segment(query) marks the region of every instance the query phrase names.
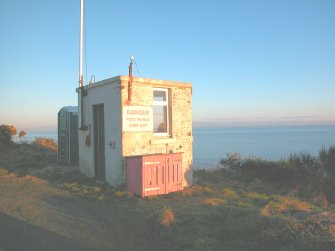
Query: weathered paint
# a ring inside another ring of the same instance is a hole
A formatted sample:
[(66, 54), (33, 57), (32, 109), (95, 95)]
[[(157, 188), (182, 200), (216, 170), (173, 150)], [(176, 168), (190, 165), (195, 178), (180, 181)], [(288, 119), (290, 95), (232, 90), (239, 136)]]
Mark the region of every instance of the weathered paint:
[[(93, 127), (93, 106), (99, 104), (104, 104), (105, 118), (105, 151), (106, 181), (112, 185), (120, 185), (125, 183), (126, 179), (126, 157), (144, 155), (175, 153), (181, 153), (182, 157), (181, 172), (182, 187), (192, 184), (192, 144), (193, 140), (192, 129), (192, 85), (188, 83), (133, 77), (132, 82), (132, 92), (131, 105), (141, 107), (152, 107), (153, 101), (153, 88), (167, 88), (169, 92), (169, 100), (170, 128), (169, 135), (159, 137), (154, 135), (152, 130), (148, 131), (132, 131), (122, 130), (123, 118), (123, 108), (129, 106), (128, 93), (129, 76), (119, 76), (91, 84), (84, 87), (87, 95), (83, 97), (83, 120), (88, 129), (86, 130), (79, 130), (79, 160), (80, 170), (88, 176), (94, 177), (94, 156), (93, 145), (89, 142), (94, 142)], [(81, 114), (79, 114), (79, 121), (81, 121)]]
[(151, 155), (131, 157), (127, 157), (127, 190), (142, 197), (156, 195), (166, 194), (182, 190), (182, 153), (174, 153), (176, 154), (156, 155)]
[(120, 99), (120, 85), (117, 78), (113, 78), (84, 87), (88, 94), (85, 96), (83, 101), (84, 117), (85, 124), (88, 126), (88, 130), (79, 130), (78, 136), (79, 140), (79, 166), (81, 171), (86, 175), (93, 178), (95, 177), (94, 168), (94, 153), (93, 144), (94, 140), (93, 115), (93, 105), (104, 104), (105, 149), (105, 155), (106, 181), (112, 185), (120, 185), (124, 182), (122, 166), (121, 132), (122, 131), (121, 124), (121, 113), (122, 109)]

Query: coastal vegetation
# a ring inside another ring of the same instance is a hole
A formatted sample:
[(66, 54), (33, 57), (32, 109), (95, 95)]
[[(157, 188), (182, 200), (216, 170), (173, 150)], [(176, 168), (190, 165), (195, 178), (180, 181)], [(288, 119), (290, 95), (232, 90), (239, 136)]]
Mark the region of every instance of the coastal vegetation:
[(256, 158), (246, 158), (242, 159), (239, 154), (230, 154), (220, 162), (225, 170), (242, 180), (249, 182), (255, 179), (258, 179), (268, 184), (274, 184), (280, 187), (281, 190), (285, 190), (303, 199), (314, 199), (317, 197), (330, 204), (335, 204), (335, 144), (326, 149), (324, 148), (320, 150), (318, 156), (313, 156), (307, 153), (293, 154), (286, 158), (276, 161), (265, 160)]
[(199, 170), (194, 172), (194, 185), (179, 192), (161, 196), (142, 198), (134, 196), (122, 187), (114, 187), (98, 183), (81, 175), (78, 169), (56, 164), (56, 143), (49, 139), (40, 138), (31, 143), (23, 142), (12, 142), (1, 146), (0, 159), (0, 250), (238, 250), (335, 250), (335, 146), (320, 150), (318, 157), (307, 154), (294, 154), (279, 161), (272, 161), (253, 158), (241, 158), (239, 154), (229, 154), (221, 162), (221, 167), (214, 170)]
[(21, 140), (27, 132), (23, 131), (19, 131), (19, 140), (14, 140), (14, 136), (18, 133), (14, 126), (2, 125), (0, 127), (0, 167), (4, 167), (9, 171), (15, 172), (20, 175), (27, 174), (34, 170), (44, 168), (50, 163), (55, 163), (57, 159), (57, 143), (53, 139), (49, 138), (36, 138), (31, 142), (26, 142), (25, 140)]

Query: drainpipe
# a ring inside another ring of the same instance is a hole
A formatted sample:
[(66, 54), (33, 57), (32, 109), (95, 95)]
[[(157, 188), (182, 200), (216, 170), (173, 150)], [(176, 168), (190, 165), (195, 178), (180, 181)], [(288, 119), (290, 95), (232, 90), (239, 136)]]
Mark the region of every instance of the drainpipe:
[(134, 58), (132, 55), (130, 58), (129, 73), (128, 89), (128, 104), (131, 105), (132, 99), (132, 83), (133, 79), (132, 72), (132, 66), (134, 59)]

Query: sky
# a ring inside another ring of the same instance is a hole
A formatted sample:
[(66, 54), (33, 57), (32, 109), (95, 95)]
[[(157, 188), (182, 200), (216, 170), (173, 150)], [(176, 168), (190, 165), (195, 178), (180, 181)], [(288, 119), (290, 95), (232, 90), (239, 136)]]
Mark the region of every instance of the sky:
[[(87, 84), (93, 73), (97, 81), (120, 75), (128, 75), (129, 55), (134, 55), (137, 66), (134, 70), (134, 76), (189, 82), (193, 83), (193, 122), (195, 126), (297, 125), (310, 124), (335, 124), (335, 1), (331, 0), (173, 0), (166, 1), (141, 0), (85, 0), (85, 45), (84, 80)], [(59, 0), (55, 1), (35, 0), (0, 0), (0, 124), (11, 124), (22, 130), (31, 131), (57, 131), (57, 113), (64, 106), (77, 105), (77, 97), (79, 58), (79, 0)]]

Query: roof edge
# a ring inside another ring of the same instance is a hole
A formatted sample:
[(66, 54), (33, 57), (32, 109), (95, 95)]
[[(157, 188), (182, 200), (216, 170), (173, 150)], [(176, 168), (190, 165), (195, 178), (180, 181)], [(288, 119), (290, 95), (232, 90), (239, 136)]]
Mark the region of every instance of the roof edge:
[[(187, 87), (191, 88), (192, 84), (188, 82), (165, 80), (149, 78), (139, 77), (133, 76), (133, 83), (146, 84), (158, 86), (176, 86)], [(121, 75), (98, 81), (93, 84), (89, 84), (84, 86), (85, 89), (88, 89), (108, 84), (117, 83), (123, 81), (129, 81), (129, 76)], [(78, 86), (77, 90), (80, 89)]]

